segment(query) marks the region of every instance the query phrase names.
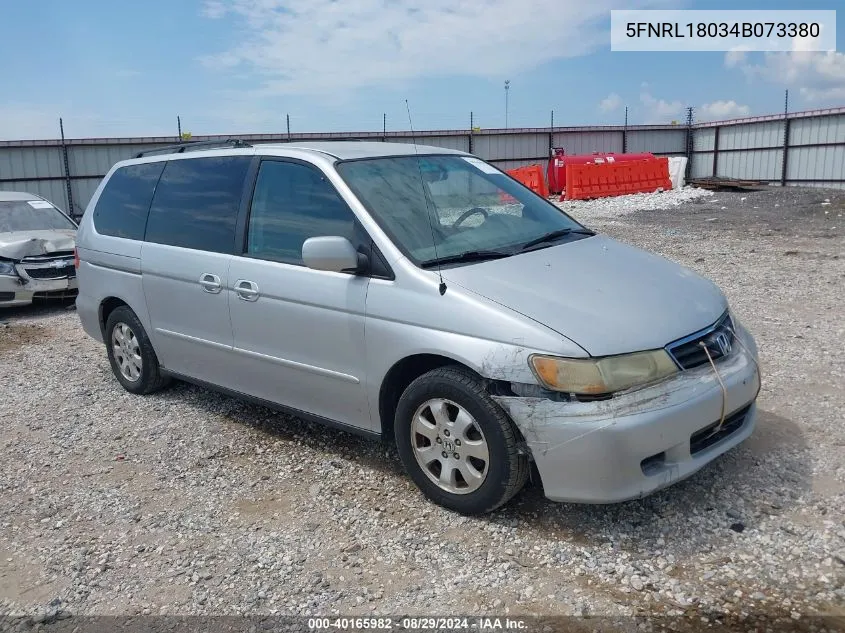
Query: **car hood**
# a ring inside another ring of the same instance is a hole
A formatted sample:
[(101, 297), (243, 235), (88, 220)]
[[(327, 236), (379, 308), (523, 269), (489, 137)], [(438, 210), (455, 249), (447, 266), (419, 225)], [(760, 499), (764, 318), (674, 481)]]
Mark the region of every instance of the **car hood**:
[(445, 279), (543, 324), (578, 344), (594, 357), (660, 348), (675, 340), (704, 328), (716, 321), (727, 308), (726, 298), (714, 283), (681, 266), (661, 257), (602, 236), (595, 236), (506, 258), (443, 270)]
[(25, 257), (49, 254), (55, 252), (70, 251), (74, 250), (76, 230), (71, 229), (66, 230), (46, 230), (7, 232), (0, 232), (0, 257), (11, 259), (21, 259)]

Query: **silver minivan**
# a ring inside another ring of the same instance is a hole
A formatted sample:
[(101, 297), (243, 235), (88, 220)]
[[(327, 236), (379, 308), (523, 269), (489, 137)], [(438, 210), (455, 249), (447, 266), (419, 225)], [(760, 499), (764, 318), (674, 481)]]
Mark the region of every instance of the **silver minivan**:
[(641, 497), (686, 477), (752, 434), (760, 385), (756, 345), (713, 283), (672, 262), (595, 233), (493, 166), (467, 153), (435, 147), (374, 142), (316, 142), (249, 146), (239, 142), (216, 148), (184, 145), (118, 163), (110, 170), (87, 207), (78, 234), (78, 313), (86, 333), (104, 343), (115, 377), (128, 392), (148, 395), (175, 377), (343, 429), (393, 440), (410, 477), (431, 500), (462, 513), (486, 513), (510, 500), (534, 471), (549, 500), (606, 503)]

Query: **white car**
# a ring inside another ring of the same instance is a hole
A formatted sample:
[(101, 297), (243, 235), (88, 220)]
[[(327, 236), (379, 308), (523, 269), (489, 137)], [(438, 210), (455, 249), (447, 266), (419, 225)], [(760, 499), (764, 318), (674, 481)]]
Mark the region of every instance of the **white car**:
[(28, 305), (35, 299), (68, 298), (75, 296), (77, 291), (76, 270), (74, 264), (74, 253), (77, 225), (72, 219), (47, 200), (30, 193), (0, 191), (0, 307)]

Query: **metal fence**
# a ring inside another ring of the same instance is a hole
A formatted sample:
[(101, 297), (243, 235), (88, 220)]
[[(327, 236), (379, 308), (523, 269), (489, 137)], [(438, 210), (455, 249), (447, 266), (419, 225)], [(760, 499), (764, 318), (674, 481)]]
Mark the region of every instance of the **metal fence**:
[[(845, 188), (845, 107), (690, 125), (652, 125), (446, 130), (412, 132), (393, 132), (244, 134), (236, 137), (252, 143), (342, 140), (351, 138), (389, 142), (412, 142), (467, 151), (506, 169), (548, 161), (551, 148), (563, 147), (569, 155), (599, 152), (650, 152), (662, 156), (685, 156), (689, 158), (689, 175), (694, 178), (717, 177), (760, 180), (771, 184), (821, 186)], [(101, 179), (115, 162), (134, 156), (138, 152), (178, 142), (178, 137), (139, 137), (9, 141), (0, 141), (0, 190), (19, 190), (39, 194), (77, 216), (81, 215)], [(192, 140), (224, 140), (229, 136), (196, 136)]]

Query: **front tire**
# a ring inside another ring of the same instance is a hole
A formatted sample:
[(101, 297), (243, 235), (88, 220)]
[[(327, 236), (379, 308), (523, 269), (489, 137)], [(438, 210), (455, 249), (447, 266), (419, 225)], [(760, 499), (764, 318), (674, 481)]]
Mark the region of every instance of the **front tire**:
[(400, 398), (397, 408), (394, 428), (399, 456), (411, 478), (427, 497), (438, 504), (463, 514), (482, 514), (493, 510), (509, 501), (524, 485), (529, 473), (528, 457), (518, 449), (519, 435), (513, 424), (501, 408), (492, 400), (479, 379), (469, 371), (460, 367), (443, 367), (428, 372), (411, 383)]
[(113, 310), (108, 317), (105, 330), (105, 339), (108, 357), (114, 375), (126, 391), (139, 395), (149, 394), (161, 389), (169, 384), (170, 380), (161, 374), (158, 360), (152, 345), (139, 319), (128, 306), (120, 306)]

